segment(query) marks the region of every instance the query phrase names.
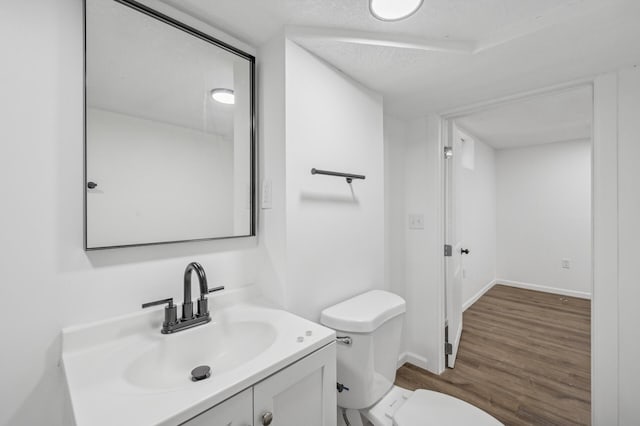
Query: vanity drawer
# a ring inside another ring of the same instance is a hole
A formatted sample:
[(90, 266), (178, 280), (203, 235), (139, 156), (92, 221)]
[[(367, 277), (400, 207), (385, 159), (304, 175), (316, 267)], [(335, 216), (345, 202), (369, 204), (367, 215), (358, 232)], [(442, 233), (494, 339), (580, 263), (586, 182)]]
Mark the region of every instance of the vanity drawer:
[(250, 388), (242, 392), (219, 404), (183, 424), (185, 426), (253, 426), (253, 421), (252, 417), (253, 409), (253, 390)]

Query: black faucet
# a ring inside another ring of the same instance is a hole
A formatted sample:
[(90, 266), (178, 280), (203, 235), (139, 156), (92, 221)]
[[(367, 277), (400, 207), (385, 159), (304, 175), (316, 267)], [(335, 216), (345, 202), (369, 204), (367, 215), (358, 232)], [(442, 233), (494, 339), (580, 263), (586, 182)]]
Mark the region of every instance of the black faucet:
[[(173, 303), (173, 298), (160, 300), (143, 304), (141, 308), (145, 308), (163, 304), (168, 304), (165, 308), (165, 318), (161, 332), (164, 334), (169, 334), (207, 323), (211, 320), (208, 304), (207, 294), (217, 291), (223, 290), (225, 286), (221, 286), (210, 289), (208, 287), (206, 275), (204, 269), (199, 263), (192, 262), (187, 265), (184, 274), (184, 281), (183, 285), (184, 295), (184, 300), (182, 306), (182, 315), (179, 321), (177, 318), (177, 308)], [(193, 313), (193, 305), (191, 291), (191, 280), (192, 272), (196, 273), (198, 277), (200, 290), (200, 296), (198, 300), (198, 308), (196, 316)]]
[(191, 288), (191, 280), (192, 272), (196, 272), (199, 281), (200, 291), (200, 297), (198, 301), (198, 317), (202, 316), (209, 315), (206, 295), (209, 293), (206, 275), (203, 267), (198, 263), (192, 262), (187, 265), (184, 274), (184, 283), (183, 287), (184, 295), (182, 309), (182, 321), (189, 320), (194, 318), (193, 311), (193, 306)]

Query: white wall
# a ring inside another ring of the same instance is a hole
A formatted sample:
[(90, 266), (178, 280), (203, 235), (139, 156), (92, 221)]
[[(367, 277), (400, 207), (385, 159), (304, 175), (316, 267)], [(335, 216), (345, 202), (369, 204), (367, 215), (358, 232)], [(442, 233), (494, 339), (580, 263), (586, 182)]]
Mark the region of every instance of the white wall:
[[(383, 117), (381, 96), (362, 86), (292, 42), (286, 41), (286, 164), (287, 310), (317, 321), (321, 309), (344, 299), (374, 288), (384, 288), (384, 216)], [(309, 174), (313, 167), (320, 169), (348, 172), (366, 175), (366, 180), (356, 180), (350, 185), (342, 178)]]
[[(261, 252), (260, 279), (266, 297), (288, 310), (316, 321), (322, 309), (339, 301), (374, 288), (386, 288), (384, 260), (384, 156), (381, 97), (352, 80), (279, 34), (260, 48), (258, 65), (263, 93), (260, 100), (261, 158), (261, 189), (267, 181), (271, 188), (271, 202), (267, 208), (262, 208), (260, 218), (260, 246), (265, 250)], [(329, 170), (346, 171), (366, 175), (365, 181), (355, 180), (350, 187), (344, 179), (310, 174), (312, 167)]]
[[(259, 103), (259, 165), (260, 183), (257, 188), (261, 195), (261, 202), (258, 207), (260, 212), (258, 226), (259, 240), (261, 251), (259, 270), (260, 282), (266, 297), (279, 306), (284, 307), (287, 299), (286, 282), (286, 204), (285, 183), (286, 179), (285, 154), (286, 147), (285, 128), (285, 49), (284, 34), (279, 34), (259, 48), (256, 65), (260, 90)], [(265, 183), (270, 186), (267, 194), (262, 193)]]
[(463, 247), (470, 250), (470, 254), (462, 256), (463, 273), (462, 288), (462, 300), (464, 309), (471, 305), (495, 280), (496, 274), (496, 187), (495, 164), (495, 150), (480, 140), (469, 135), (464, 135), (465, 142), (462, 143), (463, 156), (468, 153), (468, 161), (463, 161), (463, 166), (461, 187), (463, 206), (460, 214), (462, 242)]
[[(439, 207), (442, 200), (442, 171), (440, 167), (440, 129), (439, 118), (435, 116), (410, 121), (407, 126), (404, 165), (405, 199), (404, 203), (405, 265), (405, 298), (407, 302), (405, 345), (407, 360), (416, 365), (438, 373), (444, 368), (442, 345), (444, 341), (444, 330), (440, 328), (444, 318), (442, 289), (443, 277), (442, 260), (443, 238), (440, 231), (443, 218)], [(408, 214), (423, 214), (425, 227), (421, 229), (408, 229)]]
[[(87, 180), (98, 182), (98, 187), (87, 192), (87, 236), (89, 247), (101, 247), (236, 235), (233, 230), (244, 231), (241, 235), (249, 234), (250, 216), (238, 214), (238, 221), (244, 220), (244, 224), (234, 223), (234, 195), (239, 192), (247, 198), (245, 183), (250, 175), (247, 165), (235, 171), (234, 142), (214, 134), (94, 108), (87, 108)], [(235, 174), (243, 171), (247, 174), (238, 177), (240, 188), (235, 188)], [(237, 164), (247, 164), (250, 156), (248, 149), (242, 161), (238, 159)]]
[[(385, 184), (385, 280), (388, 289), (406, 299), (405, 266), (405, 252), (406, 240), (405, 231), (407, 224), (405, 206), (405, 171), (407, 132), (408, 123), (385, 114), (384, 119), (384, 162)], [(407, 353), (407, 343), (405, 337), (407, 333), (407, 318), (405, 315), (401, 353)]]
[(638, 271), (636, 267), (640, 258), (640, 192), (638, 186), (640, 182), (640, 120), (640, 67), (626, 69), (619, 73), (618, 89), (619, 97), (618, 145), (619, 247), (619, 286), (618, 290), (619, 342), (619, 425), (639, 424), (640, 420), (640, 406), (637, 399), (640, 394), (640, 342), (638, 328), (640, 321), (640, 310), (637, 305), (640, 298), (640, 287), (638, 283)]
[(188, 261), (200, 261), (205, 268), (211, 284), (223, 284), (229, 288), (236, 288), (256, 282), (258, 253), (254, 239), (134, 248), (87, 253), (82, 249), (83, 233), (83, 121), (82, 2), (75, 0), (48, 1), (41, 0), (29, 2), (3, 2), (0, 8), (0, 48), (4, 53), (3, 65), (0, 69), (3, 92), (0, 109), (3, 118), (0, 130), (0, 188), (1, 209), (0, 256), (2, 314), (7, 325), (3, 331), (0, 370), (0, 424), (23, 426), (70, 424), (64, 418), (64, 382), (60, 366), (60, 331), (64, 326), (96, 320), (139, 310), (142, 302), (172, 296), (181, 301), (182, 274)]
[[(533, 288), (582, 297), (590, 297), (592, 281), (591, 270), (591, 141), (573, 141), (502, 150), (498, 150), (496, 155), (497, 175), (497, 280), (513, 284), (523, 283)], [(571, 269), (562, 269), (561, 260), (570, 259)]]

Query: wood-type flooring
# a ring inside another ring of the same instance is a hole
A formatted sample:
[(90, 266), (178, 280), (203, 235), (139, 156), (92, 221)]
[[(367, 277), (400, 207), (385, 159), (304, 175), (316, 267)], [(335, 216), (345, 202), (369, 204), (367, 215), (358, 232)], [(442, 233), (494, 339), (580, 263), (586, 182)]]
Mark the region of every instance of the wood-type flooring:
[(452, 395), (481, 408), (507, 425), (590, 425), (590, 301), (582, 299), (500, 285), (496, 285), (464, 312), (462, 336), (454, 369), (447, 369), (440, 377), (407, 363), (398, 370), (396, 384), (407, 389), (429, 389)]

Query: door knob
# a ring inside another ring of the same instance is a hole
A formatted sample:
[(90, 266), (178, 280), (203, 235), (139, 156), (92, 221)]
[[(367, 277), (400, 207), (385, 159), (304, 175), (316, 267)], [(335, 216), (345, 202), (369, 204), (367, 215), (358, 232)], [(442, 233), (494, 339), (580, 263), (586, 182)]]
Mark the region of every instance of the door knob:
[(273, 419), (273, 414), (270, 412), (266, 412), (261, 416), (262, 425), (267, 426), (271, 424)]
[(469, 249), (462, 249), (460, 250), (461, 254), (469, 254), (470, 250), (469, 252)]

